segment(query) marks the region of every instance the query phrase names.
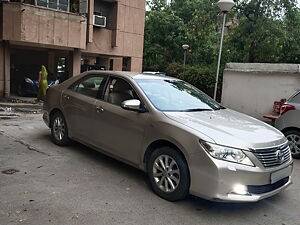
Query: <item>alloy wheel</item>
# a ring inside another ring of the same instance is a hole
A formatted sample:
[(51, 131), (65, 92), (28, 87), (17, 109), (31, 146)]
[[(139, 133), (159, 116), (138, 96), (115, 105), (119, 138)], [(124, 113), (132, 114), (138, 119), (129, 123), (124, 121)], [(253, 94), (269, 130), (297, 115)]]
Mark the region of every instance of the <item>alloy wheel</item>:
[(153, 176), (156, 184), (162, 191), (167, 192), (173, 192), (178, 187), (180, 180), (180, 171), (178, 166), (175, 160), (171, 157), (167, 155), (160, 155), (160, 156), (156, 158), (153, 164)]
[(285, 137), (288, 139), (290, 148), (292, 153), (293, 154), (299, 154), (300, 152), (300, 136), (299, 136), (295, 134), (290, 134)]
[(53, 128), (53, 133), (56, 140), (60, 141), (64, 138), (65, 132), (65, 125), (63, 119), (61, 117), (57, 117), (54, 119)]

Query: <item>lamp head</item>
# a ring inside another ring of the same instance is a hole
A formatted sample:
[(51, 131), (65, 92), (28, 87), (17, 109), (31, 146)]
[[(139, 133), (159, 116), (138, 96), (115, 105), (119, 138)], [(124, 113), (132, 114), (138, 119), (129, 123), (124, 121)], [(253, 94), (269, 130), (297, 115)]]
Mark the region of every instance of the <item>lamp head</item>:
[(235, 4), (233, 0), (219, 0), (217, 3), (218, 6), (223, 13), (226, 13), (230, 11)]
[(183, 47), (182, 48), (185, 50), (189, 49), (189, 45), (185, 44), (181, 46)]

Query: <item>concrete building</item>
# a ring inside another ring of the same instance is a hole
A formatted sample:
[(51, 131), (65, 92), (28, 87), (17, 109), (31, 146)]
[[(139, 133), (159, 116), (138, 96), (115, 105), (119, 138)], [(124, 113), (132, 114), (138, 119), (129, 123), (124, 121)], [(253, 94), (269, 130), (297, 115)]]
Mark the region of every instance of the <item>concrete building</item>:
[(223, 75), (222, 104), (227, 107), (262, 120), (264, 115), (269, 114), (273, 114), (273, 105), (274, 101), (279, 101), (282, 99), (287, 99), (298, 90), (300, 90), (300, 65), (296, 64), (275, 64), (253, 63), (227, 63)]
[(142, 71), (143, 42), (144, 38), (145, 0), (9, 0), (0, 0), (0, 96), (8, 96), (17, 89), (19, 80), (27, 76), (37, 76), (42, 64), (46, 64), (49, 74), (65, 76), (64, 79), (78, 74), (83, 70), (90, 68), (98, 68), (109, 70)]

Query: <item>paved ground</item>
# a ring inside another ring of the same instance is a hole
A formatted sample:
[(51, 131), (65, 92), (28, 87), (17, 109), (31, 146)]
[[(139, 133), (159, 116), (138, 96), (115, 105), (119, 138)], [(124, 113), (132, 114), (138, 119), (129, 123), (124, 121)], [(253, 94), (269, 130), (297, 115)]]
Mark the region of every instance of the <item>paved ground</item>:
[(161, 199), (152, 193), (147, 182), (147, 177), (141, 172), (131, 167), (105, 156), (79, 144), (75, 144), (66, 148), (56, 147), (50, 140), (50, 133), (41, 120), (41, 115), (23, 114), (13, 119), (0, 119), (0, 171), (8, 169), (15, 169), (19, 171), (11, 175), (0, 173), (0, 225), (21, 224), (39, 225), (54, 224), (60, 225), (77, 224), (84, 225), (109, 224), (201, 224), (209, 225), (213, 224), (232, 225), (242, 224), (249, 225), (259, 224), (264, 225), (270, 224), (275, 225), (300, 225), (300, 160), (295, 161), (293, 176), (294, 184), (281, 194), (261, 202), (249, 204), (235, 204), (215, 203), (191, 196), (182, 202), (171, 203)]

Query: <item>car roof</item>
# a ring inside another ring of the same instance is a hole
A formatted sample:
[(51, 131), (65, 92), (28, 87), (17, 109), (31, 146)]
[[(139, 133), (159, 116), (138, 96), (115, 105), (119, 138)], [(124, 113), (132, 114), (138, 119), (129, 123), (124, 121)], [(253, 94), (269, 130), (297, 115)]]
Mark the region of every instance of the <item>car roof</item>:
[(87, 71), (86, 74), (101, 74), (112, 75), (130, 78), (135, 79), (146, 79), (153, 80), (151, 79), (162, 80), (179, 80), (173, 77), (169, 77), (164, 75), (155, 74), (157, 75), (145, 74), (137, 72), (118, 71), (113, 71), (95, 70), (89, 70), (91, 71)]

